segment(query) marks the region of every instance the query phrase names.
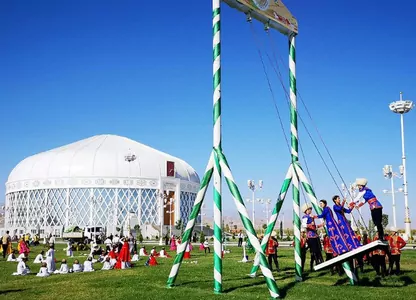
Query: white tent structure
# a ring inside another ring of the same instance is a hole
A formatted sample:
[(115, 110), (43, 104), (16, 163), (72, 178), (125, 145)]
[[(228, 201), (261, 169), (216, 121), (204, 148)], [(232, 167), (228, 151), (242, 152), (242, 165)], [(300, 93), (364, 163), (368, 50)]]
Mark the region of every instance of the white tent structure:
[[(165, 235), (167, 227), (180, 219), (186, 222), (193, 205), (194, 200), (199, 187), (199, 177), (193, 168), (183, 160), (124, 137), (113, 135), (97, 135), (74, 143), (28, 157), (19, 163), (10, 173), (6, 187), (5, 226), (12, 234), (33, 233), (52, 233), (59, 237), (64, 229), (70, 226), (101, 226), (107, 229), (107, 233), (115, 233), (116, 228), (126, 226), (129, 213), (134, 213), (142, 225), (146, 224), (162, 230)], [(136, 158), (129, 162), (125, 157), (133, 154)]]

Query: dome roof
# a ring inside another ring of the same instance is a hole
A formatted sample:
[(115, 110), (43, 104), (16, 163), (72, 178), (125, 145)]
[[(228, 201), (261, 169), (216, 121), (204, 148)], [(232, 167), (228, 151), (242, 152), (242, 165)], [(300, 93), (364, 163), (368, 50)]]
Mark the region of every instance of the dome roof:
[[(13, 169), (8, 178), (8, 183), (26, 180), (38, 180), (54, 178), (86, 178), (90, 177), (113, 178), (150, 178), (157, 179), (159, 176), (166, 177), (167, 160), (175, 163), (175, 177), (190, 182), (199, 183), (199, 178), (195, 170), (188, 164), (184, 161), (178, 158), (162, 152), (127, 138), (115, 135), (98, 135), (57, 148), (28, 157), (22, 161)], [(135, 155), (136, 159), (129, 164), (124, 157), (130, 152)]]

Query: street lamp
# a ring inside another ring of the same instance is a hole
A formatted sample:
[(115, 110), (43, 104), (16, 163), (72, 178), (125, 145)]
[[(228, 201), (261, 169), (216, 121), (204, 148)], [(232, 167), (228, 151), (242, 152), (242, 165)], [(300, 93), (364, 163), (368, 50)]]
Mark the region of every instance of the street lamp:
[(256, 185), (254, 180), (249, 180), (247, 181), (248, 187), (252, 192), (252, 199), (246, 199), (247, 202), (252, 202), (252, 219), (253, 227), (255, 227), (255, 191), (263, 188), (263, 180), (259, 180), (257, 185)]
[(258, 198), (257, 201), (262, 204), (265, 204), (266, 208), (267, 209), (262, 212), (266, 212), (266, 222), (270, 221), (269, 220), (269, 212), (271, 212), (271, 210), (269, 210), (269, 206), (271, 203), (271, 199), (262, 199)]
[(383, 190), (383, 193), (392, 195), (392, 205), (393, 221), (393, 225), (397, 228), (396, 214), (395, 195), (395, 194), (399, 192), (403, 192), (403, 188), (399, 188), (398, 190), (395, 190), (394, 185), (394, 177), (401, 178), (402, 178), (403, 172), (403, 166), (399, 166), (400, 175), (394, 172), (393, 171), (392, 165), (385, 165), (383, 168), (383, 174), (386, 179), (390, 179), (391, 183), (391, 190)]
[(203, 232), (203, 216), (204, 216), (207, 214), (203, 212), (204, 207), (205, 209), (205, 204), (202, 204), (201, 209), (201, 211), (199, 215), (201, 216), (200, 220), (201, 232)]
[(131, 211), (131, 162), (134, 162), (136, 159), (136, 155), (132, 154), (129, 148), (129, 152), (126, 156), (125, 154), (125, 161), (129, 163), (128, 183), (129, 186), (128, 189), (129, 196), (128, 197), (128, 215)]
[(405, 207), (405, 229), (406, 233), (409, 238), (411, 237), (411, 225), (410, 214), (408, 204), (408, 192), (407, 188), (406, 165), (406, 161), (404, 141), (404, 114), (409, 112), (414, 106), (414, 102), (407, 100), (403, 100), (403, 94), (404, 93), (400, 92), (400, 100), (390, 103), (389, 107), (391, 111), (395, 113), (399, 113), (401, 118), (401, 129), (402, 155), (403, 177), (403, 188)]
[(160, 234), (159, 245), (163, 245), (163, 231), (164, 219), (164, 215), (163, 213), (164, 209), (162, 208), (167, 207), (162, 203), (166, 203), (166, 200), (168, 196), (166, 193), (163, 193), (159, 190), (156, 194), (157, 199), (158, 197), (158, 202), (160, 206), (160, 211), (159, 209), (160, 215)]

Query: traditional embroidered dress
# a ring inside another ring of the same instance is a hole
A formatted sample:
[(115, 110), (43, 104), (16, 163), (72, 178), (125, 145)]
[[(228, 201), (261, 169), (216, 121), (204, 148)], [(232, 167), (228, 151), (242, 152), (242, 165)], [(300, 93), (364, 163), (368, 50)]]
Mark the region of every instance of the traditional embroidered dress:
[(152, 255), (150, 255), (148, 260), (145, 265), (148, 266), (156, 266), (158, 264), (156, 258)]
[(352, 229), (350, 224), (345, 216), (345, 213), (351, 213), (352, 210), (344, 207), (340, 205), (335, 204), (333, 207), (335, 213), (337, 217), (338, 222), (338, 226), (340, 230), (343, 235), (345, 242), (346, 240), (347, 246), (349, 251), (357, 248), (361, 246), (361, 245), (357, 237)]
[(131, 260), (130, 256), (129, 245), (127, 241), (124, 241), (122, 248), (118, 256), (117, 262), (114, 267), (116, 269), (123, 269), (130, 268), (130, 260)]
[(171, 238), (170, 245), (170, 250), (172, 251), (176, 251), (177, 249), (176, 240), (174, 236)]
[(190, 245), (192, 244), (188, 243), (186, 247), (185, 253), (183, 258), (186, 259), (190, 259), (191, 257), (191, 253), (190, 255), (191, 250), (191, 246)]
[(372, 190), (366, 187), (367, 181), (364, 179), (357, 179), (356, 183), (359, 185), (359, 193), (353, 202), (356, 203), (360, 200), (361, 196), (364, 200), (364, 202), (359, 203), (358, 206), (359, 207), (363, 206), (366, 203), (368, 203), (370, 208), (372, 220), (377, 229), (380, 240), (384, 240), (384, 230), (382, 224), (382, 210), (383, 208), (381, 204), (373, 193)]
[(26, 242), (22, 239), (19, 241), (18, 248), (20, 254), (25, 253), (29, 253), (30, 251), (29, 246), (28, 248)]
[[(310, 268), (312, 270), (314, 262), (316, 264), (322, 263), (323, 261), (322, 253), (321, 252), (320, 241), (319, 237), (316, 231), (317, 227), (314, 220), (310, 215), (311, 214), (305, 214), (302, 218), (303, 227), (306, 227), (306, 233), (307, 243), (309, 247), (311, 255)], [(306, 252), (305, 250), (305, 254), (306, 256)]]
[(395, 272), (397, 276), (398, 275), (400, 274), (400, 264), (401, 250), (405, 245), (406, 247), (406, 243), (400, 236), (396, 235), (392, 235), (387, 238), (390, 246), (389, 271), (390, 274), (394, 273), (393, 272), (393, 267), (395, 264), (396, 268)]
[(110, 257), (110, 262), (113, 267), (116, 264), (118, 255), (117, 254), (114, 250), (114, 249), (110, 251), (108, 256)]
[(154, 246), (151, 251), (151, 254), (156, 257), (158, 257), (160, 255), (156, 250)]
[(323, 209), (321, 214), (316, 217), (321, 218), (323, 218), (325, 221), (329, 238), (330, 238), (330, 242), (334, 252), (334, 254), (339, 255), (341, 254), (349, 251), (347, 244), (340, 229), (339, 228), (336, 221), (335, 221), (332, 210), (327, 206), (326, 205)]

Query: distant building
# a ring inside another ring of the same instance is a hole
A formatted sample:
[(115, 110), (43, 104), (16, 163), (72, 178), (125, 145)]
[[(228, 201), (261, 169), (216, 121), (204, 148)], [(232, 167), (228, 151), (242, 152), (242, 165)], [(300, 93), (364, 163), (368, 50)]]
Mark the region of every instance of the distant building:
[[(6, 185), (5, 226), (12, 234), (35, 233), (52, 233), (56, 236), (60, 236), (63, 230), (71, 226), (100, 226), (106, 228), (108, 233), (116, 234), (116, 228), (126, 227), (129, 211), (137, 216), (141, 224), (151, 225), (158, 231), (162, 222), (164, 235), (171, 220), (173, 224), (180, 219), (186, 224), (199, 186), (199, 177), (193, 168), (183, 160), (124, 137), (113, 135), (98, 135), (67, 145), (31, 156), (20, 162), (11, 172)], [(129, 154), (135, 154), (135, 159), (127, 162), (125, 156)], [(171, 199), (175, 199), (172, 205), (166, 205)], [(168, 211), (173, 211), (171, 216)]]

